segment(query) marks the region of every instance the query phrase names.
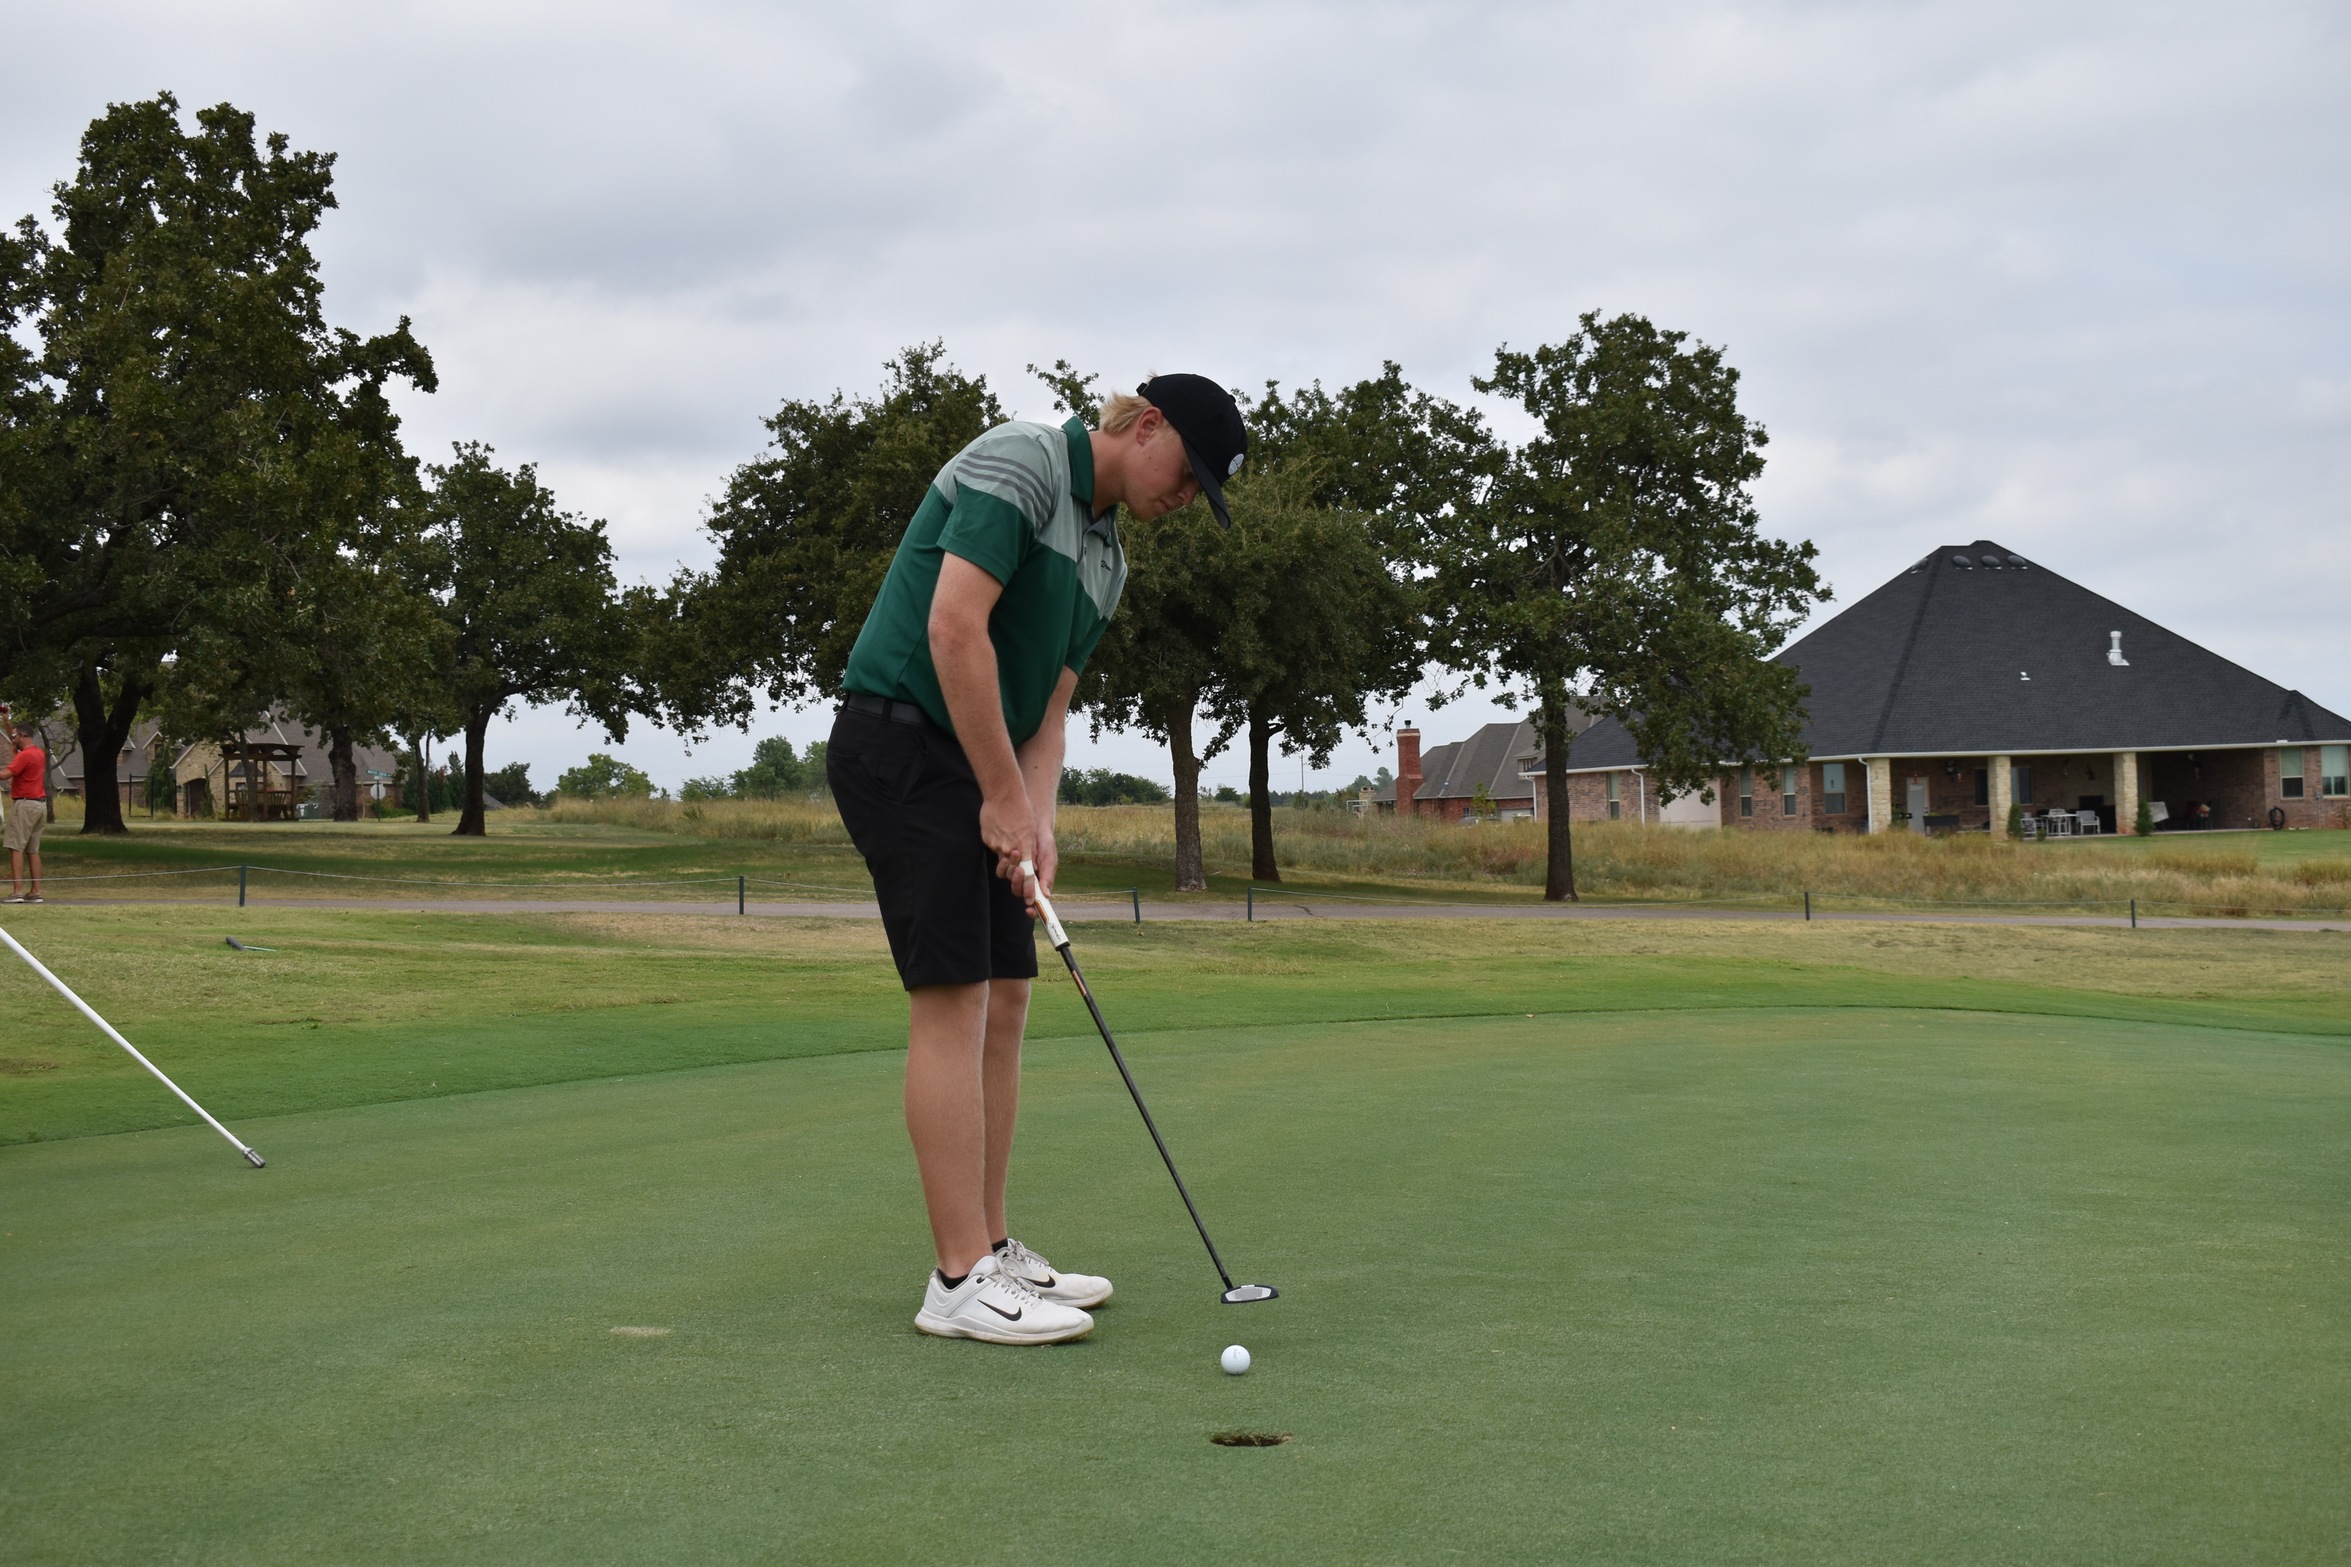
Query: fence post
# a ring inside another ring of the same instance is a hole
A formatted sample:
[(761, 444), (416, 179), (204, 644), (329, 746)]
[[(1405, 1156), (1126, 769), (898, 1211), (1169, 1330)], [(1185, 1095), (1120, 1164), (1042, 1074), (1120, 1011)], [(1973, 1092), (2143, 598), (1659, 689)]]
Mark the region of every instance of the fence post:
[(1139, 888), (1130, 888), (1130, 894), (1133, 905), (1134, 923), (1138, 924), (1142, 923), (1140, 908)]
[(738, 916), (746, 915), (747, 910), (746, 904), (747, 898), (747, 878), (742, 875), (738, 875)]
[(1254, 916), (1254, 884), (1249, 884), (1246, 889), (1247, 907), (1246, 917), (1248, 922), (1253, 922)]
[(248, 866), (241, 863), (238, 867), (239, 880), (238, 885), (238, 907), (243, 908), (247, 903), (247, 876)]
[(2138, 923), (2135, 896), (2130, 901), (2130, 928), (2134, 930), (2138, 929)]
[(1808, 888), (1803, 893), (1804, 920), (1809, 923), (1812, 917), (1810, 892)]

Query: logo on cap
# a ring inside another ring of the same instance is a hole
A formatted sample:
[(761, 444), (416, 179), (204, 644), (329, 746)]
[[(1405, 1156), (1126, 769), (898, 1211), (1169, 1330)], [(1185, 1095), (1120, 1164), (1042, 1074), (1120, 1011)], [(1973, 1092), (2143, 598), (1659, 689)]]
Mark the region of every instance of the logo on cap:
[(1238, 473), (1243, 465), (1245, 459), (1243, 454), (1236, 454), (1231, 460), (1227, 470), (1228, 478)]

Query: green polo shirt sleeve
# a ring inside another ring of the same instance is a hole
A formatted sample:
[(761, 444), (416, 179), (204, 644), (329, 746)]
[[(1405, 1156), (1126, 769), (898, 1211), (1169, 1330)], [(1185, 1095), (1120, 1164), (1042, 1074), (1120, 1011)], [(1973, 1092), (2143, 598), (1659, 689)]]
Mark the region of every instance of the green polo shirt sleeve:
[(940, 549), (981, 567), (1001, 584), (1010, 582), (1036, 532), (1033, 523), (1018, 507), (991, 491), (960, 484), (938, 539)]

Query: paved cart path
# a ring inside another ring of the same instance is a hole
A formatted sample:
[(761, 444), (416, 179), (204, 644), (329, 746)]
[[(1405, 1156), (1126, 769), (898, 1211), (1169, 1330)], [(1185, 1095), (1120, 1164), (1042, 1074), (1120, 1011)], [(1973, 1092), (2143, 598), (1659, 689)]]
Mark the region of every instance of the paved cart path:
[[(1624, 904), (1513, 904), (1347, 903), (1260, 893), (1252, 913), (1256, 921), (1309, 919), (1698, 920), (1803, 921), (1803, 912), (1790, 909), (1728, 909), (1686, 905)], [(589, 899), (330, 899), (253, 897), (250, 906), (425, 913), (577, 913), (738, 916), (736, 901)], [(2130, 927), (2128, 916), (2061, 913), (2048, 914), (1941, 911), (1850, 911), (1815, 909), (1810, 917), (1815, 922), (1880, 922), (2072, 927)], [(2351, 932), (2351, 917), (2313, 919), (2141, 916), (2138, 928), (2254, 929), (2297, 932)], [(819, 902), (750, 901), (741, 913), (758, 918), (874, 919), (879, 911), (870, 900)], [(1143, 921), (1241, 921), (1252, 917), (1251, 909), (1241, 902), (1144, 902), (1140, 905)], [(1134, 905), (1116, 896), (1104, 899), (1064, 897), (1057, 905), (1070, 921), (1132, 921)], [(70, 899), (71, 904), (185, 904), (186, 900), (138, 899)]]

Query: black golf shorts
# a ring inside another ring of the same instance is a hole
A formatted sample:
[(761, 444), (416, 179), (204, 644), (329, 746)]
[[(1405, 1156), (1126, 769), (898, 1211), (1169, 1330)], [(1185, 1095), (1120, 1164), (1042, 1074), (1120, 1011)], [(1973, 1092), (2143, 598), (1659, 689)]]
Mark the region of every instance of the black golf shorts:
[(983, 793), (959, 742), (935, 726), (844, 706), (827, 745), (826, 772), (841, 818), (871, 874), (892, 954), (905, 987), (970, 984), (995, 979), (1032, 979), (1038, 971), (1032, 920), (1012, 884), (995, 874), (995, 856), (984, 846), (978, 826)]

